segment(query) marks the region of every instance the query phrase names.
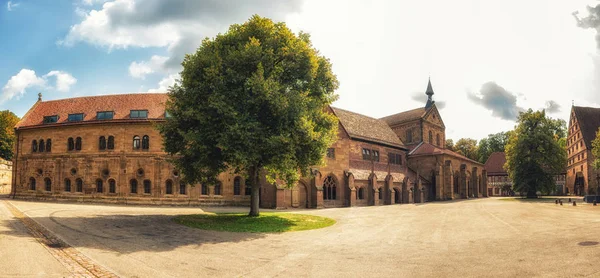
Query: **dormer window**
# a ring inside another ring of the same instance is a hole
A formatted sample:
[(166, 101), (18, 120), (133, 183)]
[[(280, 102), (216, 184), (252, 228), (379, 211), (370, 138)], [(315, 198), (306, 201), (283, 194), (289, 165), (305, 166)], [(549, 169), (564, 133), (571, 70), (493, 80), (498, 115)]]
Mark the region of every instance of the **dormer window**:
[(51, 116), (44, 116), (43, 121), (44, 124), (55, 123), (58, 121), (58, 115), (53, 115)]
[(84, 115), (83, 113), (79, 113), (77, 114), (69, 114), (68, 117), (68, 121), (71, 122), (83, 121), (84, 117)]
[(100, 112), (97, 112), (97, 120), (109, 120), (113, 119), (114, 115), (114, 112), (112, 111), (104, 111)]
[(144, 119), (148, 118), (148, 111), (146, 110), (131, 110), (130, 113), (130, 118), (135, 119), (133, 118), (140, 119)]
[(171, 118), (172, 117), (170, 113), (167, 111), (166, 110), (164, 116), (165, 114), (165, 118)]

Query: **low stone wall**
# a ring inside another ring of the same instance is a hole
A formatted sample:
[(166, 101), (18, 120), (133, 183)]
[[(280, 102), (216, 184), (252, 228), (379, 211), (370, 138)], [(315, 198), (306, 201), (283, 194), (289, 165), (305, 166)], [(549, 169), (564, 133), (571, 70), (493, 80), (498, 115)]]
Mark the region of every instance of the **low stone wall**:
[(11, 188), (10, 184), (0, 184), (0, 194), (9, 194), (10, 192)]

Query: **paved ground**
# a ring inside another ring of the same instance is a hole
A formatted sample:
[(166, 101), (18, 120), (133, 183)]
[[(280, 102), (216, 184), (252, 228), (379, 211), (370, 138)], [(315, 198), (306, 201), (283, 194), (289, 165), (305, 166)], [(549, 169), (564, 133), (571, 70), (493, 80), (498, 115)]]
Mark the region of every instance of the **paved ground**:
[[(123, 277), (193, 277), (206, 276), (229, 277), (350, 277), (381, 276), (389, 277), (544, 276), (600, 276), (600, 207), (579, 204), (578, 207), (516, 201), (506, 201), (490, 198), (464, 201), (428, 203), (423, 205), (405, 205), (317, 210), (307, 210), (302, 212), (335, 218), (339, 223), (328, 228), (310, 231), (267, 235), (203, 231), (180, 226), (171, 221), (172, 215), (202, 212), (196, 208), (135, 207), (44, 203), (17, 201), (9, 202), (103, 268)], [(36, 245), (4, 209), (0, 209), (0, 217), (4, 217), (0, 229), (0, 252), (9, 252), (0, 256), (0, 276), (9, 276), (21, 273), (39, 276), (42, 270), (60, 277), (66, 270)], [(4, 273), (6, 266), (5, 257), (20, 256), (16, 246), (31, 251), (14, 260), (23, 265), (13, 271)]]

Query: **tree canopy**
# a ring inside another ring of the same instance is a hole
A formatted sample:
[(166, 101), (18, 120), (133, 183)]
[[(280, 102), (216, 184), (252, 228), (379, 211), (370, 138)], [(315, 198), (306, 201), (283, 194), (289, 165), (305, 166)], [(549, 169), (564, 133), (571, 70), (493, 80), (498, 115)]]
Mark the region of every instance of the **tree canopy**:
[(596, 137), (592, 142), (592, 150), (591, 150), (593, 157), (594, 155), (593, 167), (596, 169), (600, 169), (600, 127), (599, 129), (596, 133)]
[(520, 113), (515, 130), (510, 135), (506, 148), (506, 156), (507, 160), (505, 167), (513, 183), (513, 189), (517, 192), (527, 192), (527, 198), (536, 198), (538, 191), (545, 192), (550, 192), (555, 189), (555, 185), (553, 176), (562, 172), (566, 166), (567, 158), (566, 149), (560, 146), (559, 141), (562, 130), (561, 124), (557, 121), (546, 117), (545, 111), (534, 111), (530, 109), (526, 112)]
[(477, 160), (477, 140), (468, 138), (462, 138), (458, 140), (454, 146), (454, 151), (460, 154), (465, 156), (470, 159), (475, 160)]
[(181, 80), (170, 89), (167, 110), (170, 116), (159, 128), (164, 139), (164, 149), (173, 156), (173, 164), (182, 171), (185, 182), (215, 184), (219, 174), (229, 170), (247, 174), (252, 185), (250, 216), (258, 216), (259, 176), (265, 174), (270, 183), (278, 181), (291, 186), (299, 179), (301, 174), (307, 174), (310, 166), (320, 164), (329, 146), (335, 141), (337, 132), (337, 119), (328, 111), (328, 107), (337, 97), (334, 92), (338, 86), (337, 78), (332, 72), (330, 62), (313, 47), (308, 34), (302, 33), (296, 35), (283, 23), (276, 23), (269, 19), (254, 15), (245, 23), (232, 25), (226, 33), (217, 35), (214, 39), (205, 39), (195, 53), (187, 55), (182, 64)]
[(505, 146), (508, 140), (509, 136), (509, 132), (500, 132), (495, 134), (489, 134), (487, 138), (482, 138), (479, 142), (477, 150), (477, 160), (481, 163), (485, 163), (491, 154), (495, 152), (505, 152)]
[(16, 139), (14, 128), (20, 119), (12, 112), (8, 110), (0, 111), (0, 157), (6, 160), (11, 160), (13, 155), (13, 147), (15, 143)]

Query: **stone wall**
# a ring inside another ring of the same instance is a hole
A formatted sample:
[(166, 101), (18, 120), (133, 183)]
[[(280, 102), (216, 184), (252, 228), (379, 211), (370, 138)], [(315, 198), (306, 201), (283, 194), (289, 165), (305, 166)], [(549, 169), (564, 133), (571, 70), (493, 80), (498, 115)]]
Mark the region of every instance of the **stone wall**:
[(0, 194), (8, 194), (11, 192), (12, 176), (12, 163), (11, 161), (7, 161), (3, 159), (0, 159)]

